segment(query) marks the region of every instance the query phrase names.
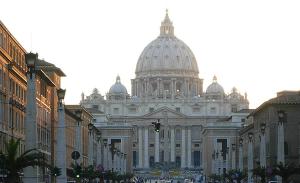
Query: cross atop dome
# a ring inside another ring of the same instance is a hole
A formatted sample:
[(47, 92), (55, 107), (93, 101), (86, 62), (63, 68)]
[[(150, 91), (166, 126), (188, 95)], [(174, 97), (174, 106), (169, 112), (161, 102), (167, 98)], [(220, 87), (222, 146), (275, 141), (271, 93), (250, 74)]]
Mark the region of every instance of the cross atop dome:
[(169, 17), (168, 13), (168, 9), (166, 9), (166, 13), (165, 18), (163, 22), (161, 22), (160, 31), (160, 36), (174, 36), (174, 28), (172, 23)]

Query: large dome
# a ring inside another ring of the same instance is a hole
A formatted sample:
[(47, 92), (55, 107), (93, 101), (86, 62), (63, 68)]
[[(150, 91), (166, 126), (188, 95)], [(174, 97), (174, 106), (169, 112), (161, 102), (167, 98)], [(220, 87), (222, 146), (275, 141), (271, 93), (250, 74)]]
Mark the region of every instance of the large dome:
[(156, 39), (146, 46), (140, 56), (137, 64), (135, 73), (137, 77), (158, 76), (185, 76), (198, 77), (198, 67), (196, 59), (190, 48), (182, 41), (174, 36), (174, 28), (169, 18), (168, 14), (167, 12), (164, 20), (161, 24), (160, 30), (160, 34), (157, 39)]

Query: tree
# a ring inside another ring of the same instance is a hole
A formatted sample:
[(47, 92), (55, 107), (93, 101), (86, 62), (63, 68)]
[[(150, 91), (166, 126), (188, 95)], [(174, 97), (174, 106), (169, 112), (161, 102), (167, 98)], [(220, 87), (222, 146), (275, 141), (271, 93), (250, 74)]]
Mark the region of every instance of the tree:
[(7, 175), (7, 182), (10, 183), (15, 183), (19, 182), (20, 177), (20, 173), (22, 172), (24, 168), (31, 166), (34, 167), (34, 166), (49, 167), (49, 166), (46, 159), (44, 155), (36, 149), (31, 149), (26, 151), (18, 156), (18, 151), (20, 143), (20, 139), (19, 138), (16, 142), (13, 138), (8, 143), (4, 144), (6, 145), (6, 153), (0, 152), (0, 159), (1, 165), (0, 169)]
[(282, 177), (282, 181), (283, 183), (287, 183), (290, 176), (295, 175), (293, 174), (298, 174), (299, 176), (300, 172), (300, 168), (295, 166), (294, 164), (290, 164), (284, 165), (281, 163), (279, 164), (277, 164), (273, 170), (273, 174), (276, 175), (280, 176)]
[(224, 176), (223, 174), (221, 177), (221, 179), (224, 178), (230, 182), (234, 182), (232, 181), (235, 180), (239, 183), (241, 182), (241, 180), (247, 177), (247, 175), (246, 171), (242, 171), (235, 169), (231, 169), (233, 170), (229, 170), (227, 174), (226, 172)]
[(212, 182), (219, 181), (220, 183), (221, 179), (221, 176), (216, 174), (212, 174), (208, 177), (213, 180), (212, 181)]
[(258, 176), (261, 178), (261, 182), (264, 183), (266, 182), (266, 174), (267, 176), (266, 168), (265, 167), (261, 167), (259, 166), (255, 168), (251, 171), (253, 171), (253, 175)]
[(61, 168), (59, 168), (55, 166), (56, 167), (52, 167), (51, 170), (51, 175), (56, 177), (61, 175)]
[(73, 174), (71, 175), (72, 177), (77, 179), (81, 179), (82, 173), (82, 168), (79, 164), (75, 163), (77, 164), (71, 164), (71, 166), (73, 170)]

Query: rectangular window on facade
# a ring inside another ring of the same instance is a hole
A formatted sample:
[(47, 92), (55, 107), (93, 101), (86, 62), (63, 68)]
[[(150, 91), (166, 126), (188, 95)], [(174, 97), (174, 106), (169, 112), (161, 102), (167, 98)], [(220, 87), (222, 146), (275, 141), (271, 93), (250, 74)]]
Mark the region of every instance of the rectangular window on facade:
[(137, 160), (138, 162), (137, 156), (137, 152), (135, 151), (133, 151), (133, 167), (136, 167), (137, 165)]
[(94, 109), (98, 109), (98, 105), (93, 105), (92, 108)]
[(194, 147), (200, 147), (200, 144), (194, 144)]
[(180, 129), (176, 129), (175, 134), (175, 136), (176, 140), (180, 140), (181, 138), (181, 136)]
[(0, 33), (0, 46), (2, 49), (4, 44), (3, 43), (3, 35), (4, 34)]
[(180, 146), (180, 144), (176, 144), (176, 147), (179, 148)]
[(193, 163), (195, 167), (199, 167), (200, 165), (200, 154), (201, 156), (200, 151), (194, 151), (193, 154), (193, 161), (194, 159)]
[(175, 108), (176, 112), (180, 112), (180, 108), (178, 107)]
[(160, 154), (160, 162), (164, 162), (165, 157), (164, 156), (164, 151), (161, 151)]
[(237, 112), (237, 105), (236, 104), (232, 104), (231, 107), (231, 112), (235, 112), (233, 113)]
[(200, 107), (193, 107), (193, 113), (199, 113), (200, 111)]
[(154, 156), (150, 156), (149, 160), (149, 164), (151, 168), (154, 167), (154, 163), (155, 165), (154, 160)]
[(216, 107), (211, 107), (210, 110), (211, 115), (212, 114), (216, 114)]
[(154, 144), (149, 144), (149, 147), (154, 147)]
[(3, 79), (3, 72), (1, 68), (0, 69), (0, 87), (2, 87)]
[(45, 82), (46, 81), (41, 81), (40, 88), (40, 93), (43, 97), (47, 98), (47, 86)]
[(129, 113), (132, 114), (136, 113), (137, 109), (135, 107), (131, 107), (130, 109), (129, 107)]
[(176, 156), (176, 161), (175, 159), (176, 167), (180, 168), (178, 167), (181, 167), (181, 157), (180, 156)]
[(119, 108), (113, 108), (113, 113), (115, 114), (119, 114)]
[(4, 106), (3, 96), (0, 92), (0, 123), (3, 123), (4, 118), (4, 114), (3, 116), (4, 113), (3, 110), (4, 110), (3, 106)]

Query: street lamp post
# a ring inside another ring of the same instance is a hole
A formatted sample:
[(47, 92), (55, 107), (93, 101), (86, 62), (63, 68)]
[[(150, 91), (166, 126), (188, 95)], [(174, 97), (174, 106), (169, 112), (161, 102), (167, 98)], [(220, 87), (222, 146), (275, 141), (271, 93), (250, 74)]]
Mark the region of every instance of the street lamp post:
[(65, 91), (67, 90), (59, 89), (57, 90), (58, 102), (59, 100), (58, 111), (59, 120), (58, 122), (57, 137), (58, 141), (57, 139), (56, 158), (56, 166), (60, 168), (61, 168), (61, 175), (57, 177), (57, 183), (65, 183), (67, 182), (66, 167), (66, 143), (65, 124), (65, 114), (63, 100), (65, 95)]
[[(38, 54), (30, 53), (29, 53), (25, 55), (25, 60), (28, 68), (27, 77), (27, 104), (26, 108), (25, 125), (25, 151), (32, 149), (37, 148), (37, 120), (36, 118), (37, 114), (36, 93), (36, 87), (35, 83), (36, 79), (36, 75), (35, 64), (38, 58)], [(24, 183), (37, 183), (38, 181), (38, 168), (36, 167), (31, 167), (31, 166), (24, 169)]]
[(248, 183), (252, 183), (253, 177), (253, 171), (252, 173), (253, 167), (253, 134), (254, 133), (250, 132), (248, 134), (249, 143), (248, 141)]
[(243, 138), (240, 138), (239, 141), (239, 170), (242, 171), (243, 171)]
[(261, 123), (260, 126), (261, 133), (260, 140), (260, 166), (266, 168), (266, 142), (265, 131), (266, 125), (265, 123)]
[(82, 141), (81, 132), (82, 114), (82, 110), (77, 110), (75, 111), (75, 115), (76, 115), (78, 119), (77, 120), (77, 124), (75, 134), (76, 132), (76, 150), (79, 152), (80, 156), (78, 160), (76, 160), (79, 165), (81, 164), (82, 150)]

